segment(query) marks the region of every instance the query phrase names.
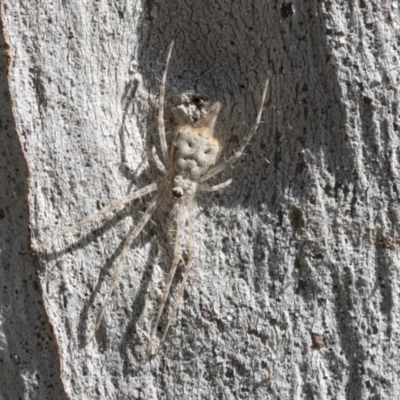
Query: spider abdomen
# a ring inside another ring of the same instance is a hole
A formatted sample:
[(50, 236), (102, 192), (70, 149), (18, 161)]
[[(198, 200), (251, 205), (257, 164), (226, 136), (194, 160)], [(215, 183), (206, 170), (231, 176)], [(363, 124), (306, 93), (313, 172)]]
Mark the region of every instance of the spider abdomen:
[(218, 158), (220, 151), (220, 144), (207, 127), (202, 127), (198, 128), (189, 126), (184, 126), (178, 131), (174, 140), (172, 154), (173, 164), (176, 172), (184, 175), (193, 180), (197, 180), (215, 164)]

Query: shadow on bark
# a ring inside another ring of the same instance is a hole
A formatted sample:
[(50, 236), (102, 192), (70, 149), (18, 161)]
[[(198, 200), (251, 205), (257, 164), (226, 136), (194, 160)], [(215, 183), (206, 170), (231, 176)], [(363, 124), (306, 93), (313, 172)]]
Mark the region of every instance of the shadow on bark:
[[(30, 225), (28, 209), (29, 190), (28, 186), (29, 174), (23, 150), (19, 141), (12, 109), (12, 102), (8, 80), (8, 67), (13, 59), (7, 57), (7, 52), (3, 52), (0, 58), (0, 92), (2, 96), (0, 102), (0, 185), (1, 189), (0, 200), (0, 253), (1, 309), (1, 330), (0, 363), (0, 397), (6, 399), (28, 398), (33, 399), (67, 399), (60, 376), (60, 360), (52, 326), (51, 327), (43, 300), (43, 293), (37, 273), (38, 260), (30, 254)], [(7, 49), (3, 35), (0, 33), (0, 49)]]

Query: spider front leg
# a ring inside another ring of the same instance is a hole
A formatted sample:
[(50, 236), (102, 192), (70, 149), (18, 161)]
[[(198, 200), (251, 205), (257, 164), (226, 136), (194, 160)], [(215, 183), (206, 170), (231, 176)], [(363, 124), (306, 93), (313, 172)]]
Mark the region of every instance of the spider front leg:
[(266, 81), (264, 87), (260, 104), (257, 114), (256, 120), (247, 136), (242, 144), (232, 157), (231, 157), (223, 163), (218, 166), (213, 168), (201, 177), (200, 182), (204, 182), (215, 175), (221, 172), (229, 166), (236, 162), (240, 157), (242, 155), (245, 148), (248, 144), (253, 136), (256, 132), (258, 128), (260, 123), (267, 92), (269, 84), (270, 79), (272, 75), (271, 71), (268, 71)]
[(167, 73), (174, 43), (172, 40), (169, 47), (165, 67), (162, 78), (160, 87), (159, 104), (158, 127), (159, 134), (162, 154), (164, 162), (167, 168), (169, 167), (170, 163), (165, 131), (164, 112), (164, 102), (166, 81)]
[(132, 230), (126, 240), (123, 246), (121, 254), (118, 261), (117, 267), (112, 276), (111, 281), (110, 287), (103, 305), (100, 313), (97, 319), (93, 334), (92, 335), (89, 340), (89, 342), (93, 339), (99, 327), (103, 317), (106, 308), (108, 304), (112, 294), (123, 264), (126, 258), (126, 255), (129, 248), (134, 239), (137, 237), (151, 217), (159, 203), (158, 200), (158, 195), (156, 198), (152, 201), (140, 220), (136, 226)]
[(116, 208), (130, 202), (143, 196), (156, 190), (157, 186), (156, 182), (151, 184), (127, 196), (120, 199), (114, 201), (103, 208), (97, 212), (82, 220), (78, 222), (72, 226), (62, 231), (55, 236), (40, 244), (36, 248), (37, 251), (54, 241), (70, 232), (87, 224), (104, 214), (115, 209)]

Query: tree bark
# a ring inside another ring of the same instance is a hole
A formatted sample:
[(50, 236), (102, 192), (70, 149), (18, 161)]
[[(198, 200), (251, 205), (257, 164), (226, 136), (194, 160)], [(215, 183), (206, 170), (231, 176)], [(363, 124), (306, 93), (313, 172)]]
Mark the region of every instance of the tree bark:
[[(77, 399), (395, 399), (400, 391), (399, 202), (399, 17), (397, 1), (317, 1), (299, 2), (258, 0), (243, 2), (205, 1), (45, 1), (3, 0), (1, 80), (0, 187), (1, 282), (0, 311), (0, 399)], [(173, 109), (182, 93), (194, 90), (223, 106), (217, 127), (226, 157), (236, 149), (254, 121), (267, 69), (273, 70), (262, 126), (235, 167), (214, 182), (233, 178), (233, 183), (223, 192), (200, 195), (197, 219), (197, 263), (163, 349), (145, 365), (143, 355), (172, 258), (166, 220), (160, 212), (133, 244), (95, 340), (88, 343), (125, 239), (149, 199), (138, 201), (60, 239), (40, 252), (28, 249), (113, 201), (159, 178), (148, 150), (158, 142), (157, 121), (159, 86), (168, 44), (176, 40), (168, 75), (165, 111), (169, 143), (173, 136)]]

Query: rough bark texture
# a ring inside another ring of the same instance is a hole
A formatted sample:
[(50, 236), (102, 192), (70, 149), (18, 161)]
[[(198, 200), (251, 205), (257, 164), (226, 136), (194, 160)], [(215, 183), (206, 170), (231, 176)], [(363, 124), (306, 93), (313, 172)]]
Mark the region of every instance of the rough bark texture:
[[(397, 2), (382, 1), (192, 1), (80, 1), (48, 1), (4, 0), (3, 40), (9, 39), (14, 57), (4, 53), (1, 60), (0, 207), (1, 250), (0, 329), (0, 399), (6, 399), (268, 399), (395, 399), (400, 391), (399, 204), (399, 42)], [(221, 193), (200, 196), (197, 229), (198, 264), (163, 350), (146, 365), (141, 361), (158, 305), (171, 255), (166, 224), (161, 216), (135, 241), (96, 339), (87, 344), (128, 229), (134, 225), (145, 203), (138, 202), (60, 240), (39, 254), (27, 253), (31, 236), (38, 243), (109, 203), (158, 177), (147, 150), (158, 142), (156, 118), (159, 84), (168, 43), (177, 40), (169, 72), (166, 111), (167, 120), (177, 95), (195, 89), (224, 105), (218, 128), (228, 155), (238, 144), (254, 120), (267, 67), (274, 72), (261, 128), (236, 168), (217, 180), (233, 177), (233, 184)]]

